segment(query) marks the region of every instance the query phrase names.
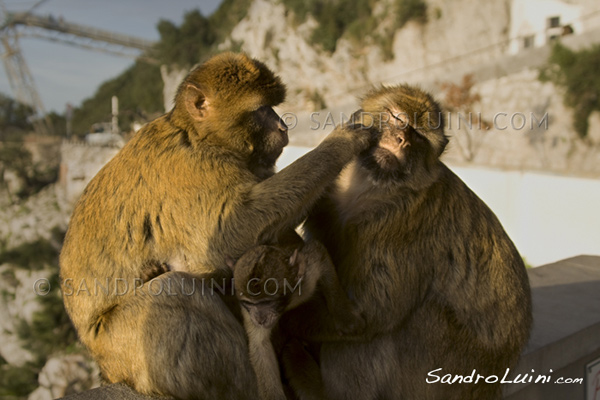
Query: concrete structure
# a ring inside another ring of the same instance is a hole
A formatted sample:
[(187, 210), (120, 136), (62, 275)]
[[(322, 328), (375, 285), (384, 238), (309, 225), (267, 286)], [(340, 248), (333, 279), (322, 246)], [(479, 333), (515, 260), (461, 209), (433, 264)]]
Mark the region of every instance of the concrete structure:
[(59, 190), (62, 190), (66, 200), (72, 206), (82, 193), (89, 182), (108, 161), (119, 151), (118, 147), (95, 146), (86, 142), (74, 141), (64, 141), (61, 146), (61, 160), (59, 176)]
[(600, 361), (600, 257), (580, 256), (528, 271), (532, 288), (534, 325), (530, 340), (514, 373), (519, 374), (527, 373), (535, 379), (540, 375), (550, 376), (547, 382), (506, 384), (504, 388), (505, 398), (509, 400), (596, 400), (600, 398), (600, 382), (597, 375), (588, 374), (586, 366)]
[(510, 42), (509, 53), (515, 54), (524, 49), (544, 46), (555, 38), (572, 33), (579, 34), (583, 32), (582, 13), (582, 7), (557, 0), (512, 0), (510, 16)]
[(496, 214), (521, 253), (531, 265), (537, 266), (582, 254), (600, 255), (600, 211), (598, 207), (600, 203), (600, 180), (531, 172), (513, 171), (475, 167), (457, 167), (451, 166), (452, 170), (476, 193), (481, 197)]

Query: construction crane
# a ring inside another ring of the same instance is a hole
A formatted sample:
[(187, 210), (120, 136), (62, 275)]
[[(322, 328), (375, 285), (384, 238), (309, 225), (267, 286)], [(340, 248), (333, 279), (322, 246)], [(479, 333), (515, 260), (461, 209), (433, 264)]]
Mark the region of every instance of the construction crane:
[(68, 22), (61, 18), (39, 16), (32, 14), (33, 10), (47, 0), (40, 0), (26, 12), (16, 13), (8, 12), (3, 1), (0, 0), (0, 41), (4, 49), (2, 57), (11, 88), (15, 94), (17, 101), (32, 107), (36, 118), (33, 122), (35, 130), (38, 134), (48, 134), (52, 132), (52, 127), (38, 92), (33, 78), (22, 55), (19, 44), (19, 37), (26, 36), (35, 37), (76, 46), (87, 49), (105, 52), (121, 56), (137, 58), (150, 62), (157, 62), (149, 56), (154, 43), (147, 40), (73, 23)]

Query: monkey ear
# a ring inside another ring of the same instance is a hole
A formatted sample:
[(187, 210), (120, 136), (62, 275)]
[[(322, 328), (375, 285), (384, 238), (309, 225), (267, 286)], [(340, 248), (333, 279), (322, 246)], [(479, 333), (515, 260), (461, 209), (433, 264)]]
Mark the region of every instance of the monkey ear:
[(303, 278), (306, 271), (306, 267), (305, 262), (301, 259), (298, 258), (303, 256), (299, 255), (299, 250), (300, 249), (295, 249), (294, 252), (290, 258), (290, 265), (293, 266), (297, 266), (297, 278)]
[(226, 256), (226, 257), (225, 261), (227, 266), (233, 271), (234, 271), (235, 264), (235, 260), (229, 256)]
[(198, 87), (192, 84), (188, 83), (185, 87), (184, 92), (184, 101), (186, 109), (188, 113), (193, 119), (197, 121), (201, 121), (207, 117), (209, 110), (210, 104), (206, 96), (202, 90)]

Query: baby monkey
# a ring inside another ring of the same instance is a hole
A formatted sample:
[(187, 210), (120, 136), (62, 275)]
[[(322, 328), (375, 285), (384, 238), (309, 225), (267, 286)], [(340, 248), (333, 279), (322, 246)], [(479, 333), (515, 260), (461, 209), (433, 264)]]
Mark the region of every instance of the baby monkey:
[(342, 289), (333, 264), (325, 248), (317, 241), (304, 242), (298, 237), (294, 244), (282, 246), (259, 245), (250, 249), (235, 262), (228, 259), (227, 263), (233, 271), (235, 291), (241, 306), (245, 329), (248, 337), (250, 360), (257, 377), (261, 400), (286, 399), (281, 381), (278, 362), (271, 339), (271, 333), (281, 315), (307, 301), (317, 292), (324, 297), (327, 308), (340, 335), (356, 333), (364, 328), (364, 321), (355, 309)]

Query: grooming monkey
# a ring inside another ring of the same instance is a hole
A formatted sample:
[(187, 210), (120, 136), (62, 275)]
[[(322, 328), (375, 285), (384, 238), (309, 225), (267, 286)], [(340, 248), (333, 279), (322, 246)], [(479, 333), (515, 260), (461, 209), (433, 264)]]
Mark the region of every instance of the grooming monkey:
[(90, 182), (75, 207), (60, 257), (61, 279), (65, 306), (80, 338), (99, 365), (106, 381), (127, 383), (141, 393), (168, 395), (183, 399), (243, 399), (258, 396), (257, 384), (249, 359), (245, 332), (223, 295), (205, 292), (204, 281), (219, 282), (232, 276), (224, 261), (226, 255), (237, 258), (256, 243), (273, 240), (286, 231), (294, 228), (347, 162), (369, 145), (369, 130), (348, 126), (337, 128), (314, 150), (273, 176), (273, 165), (288, 141), (286, 126), (272, 108), (284, 100), (285, 88), (278, 77), (263, 64), (242, 54), (224, 53), (212, 58), (189, 73), (178, 89), (173, 110), (146, 125), (124, 147)]
[[(314, 294), (318, 287), (326, 302), (326, 307), (337, 328), (339, 334), (354, 333), (363, 328), (363, 321), (359, 315), (354, 314), (354, 309), (346, 295), (342, 290), (333, 265), (326, 251), (319, 242), (312, 241), (304, 244), (298, 236), (296, 243), (283, 246), (260, 245), (250, 249), (236, 262), (227, 261), (233, 272), (236, 295), (242, 307), (242, 313), (249, 344), (250, 359), (257, 377), (260, 400), (286, 399), (285, 393), (281, 382), (279, 365), (271, 339), (271, 333), (282, 314), (307, 301)], [(300, 254), (299, 247), (304, 247)]]
[[(529, 283), (522, 259), (493, 212), (453, 173), (439, 159), (447, 143), (439, 106), (429, 94), (408, 85), (373, 89), (362, 101), (362, 122), (380, 131), (379, 140), (343, 171), (340, 178), (313, 210), (305, 226), (308, 235), (322, 242), (330, 253), (342, 285), (367, 323), (363, 335), (338, 336), (328, 317), (320, 313), (321, 305), (313, 300), (284, 315), (281, 323), (288, 334), (322, 343), (319, 356), (322, 380), (327, 399), (500, 399), (502, 390), (499, 383), (456, 384), (450, 385), (438, 383), (442, 375), (470, 375), (476, 368), (476, 374), (501, 376), (516, 363), (529, 335), (532, 317)], [(286, 374), (300, 377), (307, 372), (297, 369)], [(309, 386), (295, 389), (306, 392), (314, 389)]]

